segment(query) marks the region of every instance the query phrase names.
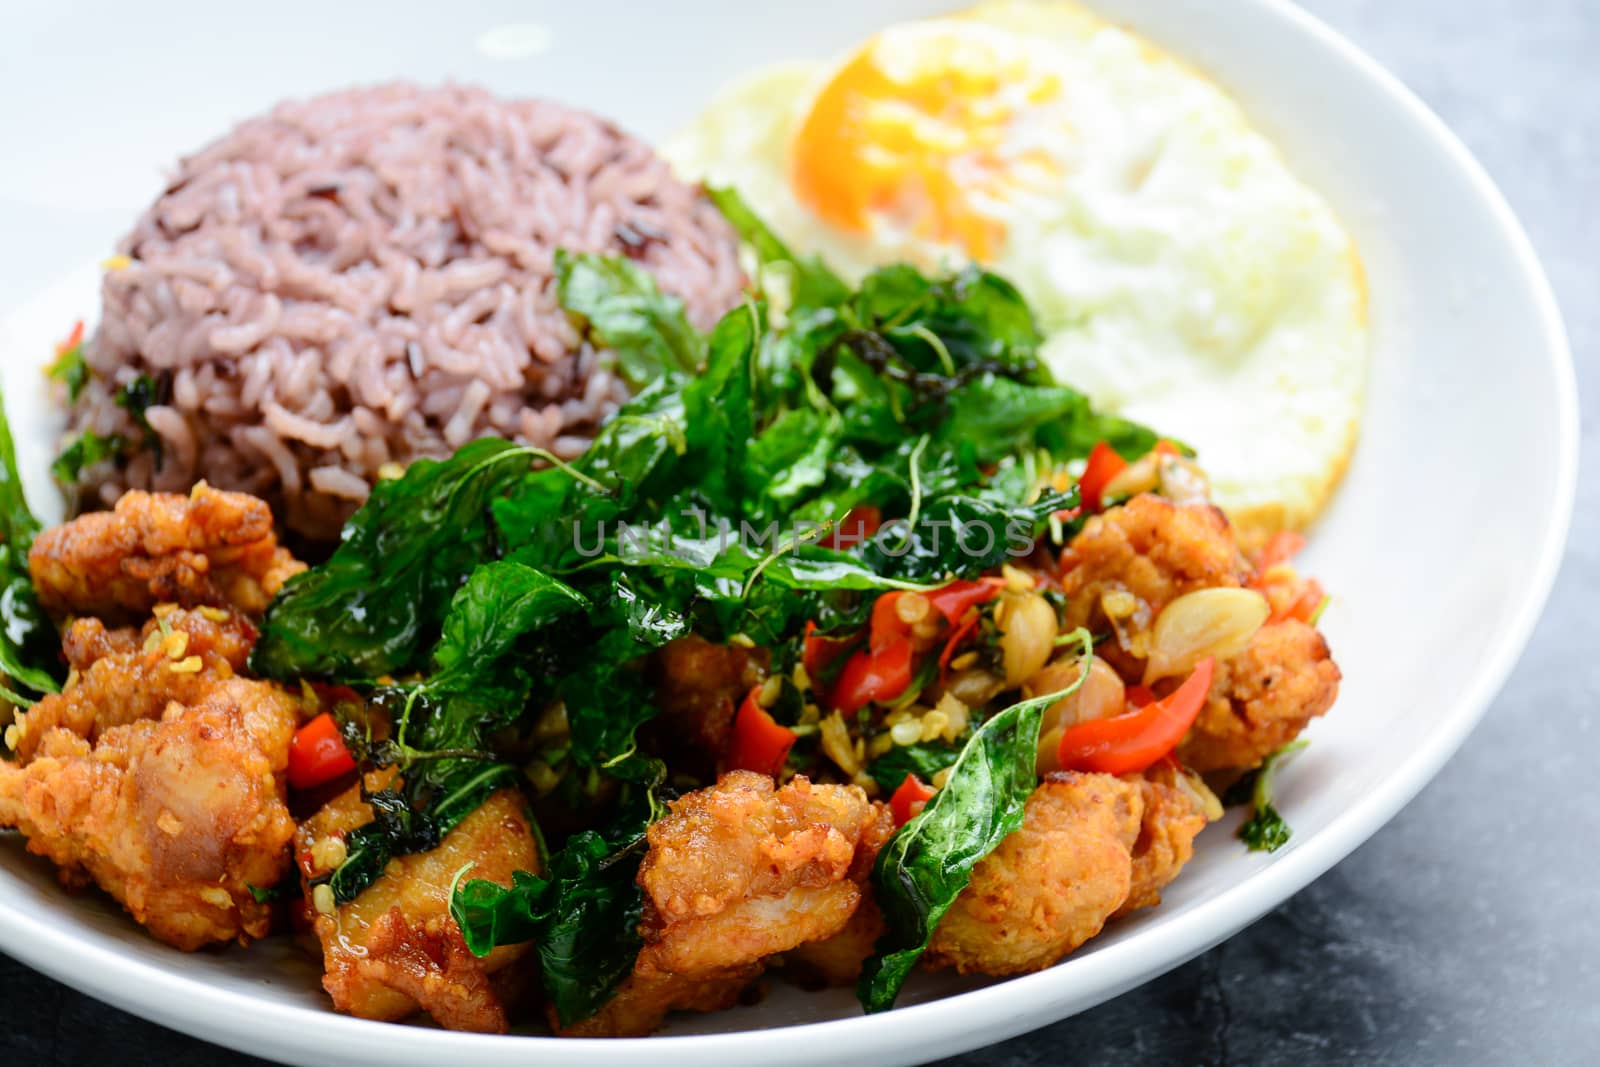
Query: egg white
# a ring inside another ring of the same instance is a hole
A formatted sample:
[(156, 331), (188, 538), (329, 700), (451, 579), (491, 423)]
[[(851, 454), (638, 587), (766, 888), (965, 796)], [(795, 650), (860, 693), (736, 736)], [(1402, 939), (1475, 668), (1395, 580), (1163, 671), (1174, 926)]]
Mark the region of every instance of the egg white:
[[(1325, 201), (1294, 176), (1278, 152), (1219, 87), (1134, 35), (1065, 0), (989, 3), (948, 19), (955, 33), (981, 23), (985, 32), (1015, 33), (1046, 49), (1062, 81), (1059, 140), (1049, 149), (1065, 170), (1057, 188), (984, 208), (1006, 220), (1008, 237), (986, 265), (1011, 279), (1028, 299), (1047, 338), (1042, 354), (1054, 372), (1102, 405), (1195, 446), (1212, 479), (1214, 496), (1248, 535), (1307, 525), (1326, 503), (1354, 448), (1362, 406), (1368, 348), (1363, 277), (1354, 245)], [(796, 63), (756, 72), (724, 90), (694, 123), (666, 147), (666, 155), (685, 177), (735, 187), (784, 240), (854, 278), (885, 262), (905, 260), (930, 270), (962, 263), (966, 252), (887, 225), (849, 234), (816, 217), (790, 185), (792, 139), (816, 93), (838, 67), (829, 63)]]

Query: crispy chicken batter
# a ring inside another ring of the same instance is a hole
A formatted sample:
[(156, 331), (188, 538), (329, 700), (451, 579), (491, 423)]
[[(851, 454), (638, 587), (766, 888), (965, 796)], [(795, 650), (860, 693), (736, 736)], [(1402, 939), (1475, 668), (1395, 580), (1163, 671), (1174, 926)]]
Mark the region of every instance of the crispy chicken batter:
[(831, 937), (802, 944), (785, 953), (785, 962), (802, 978), (830, 986), (855, 985), (863, 963), (872, 953), (877, 941), (886, 928), (881, 912), (877, 906), (869, 879), (877, 855), (897, 828), (890, 808), (882, 803), (874, 805), (875, 815), (862, 834), (848, 877), (861, 888), (862, 899), (845, 926)]
[[(1179, 505), (1153, 494), (1142, 494), (1089, 520), (1063, 553), (1061, 583), (1066, 597), (1063, 630), (1086, 626), (1093, 632), (1114, 632), (1122, 654), (1108, 642), (1098, 651), (1126, 674), (1131, 673), (1132, 662), (1147, 657), (1149, 632), (1162, 608), (1178, 596), (1204, 588), (1241, 586), (1250, 576), (1250, 569), (1239, 550), (1223, 513), (1212, 505)], [(1115, 593), (1130, 593), (1134, 599), (1132, 612), (1108, 618), (1104, 597)]]
[(245, 943), (268, 933), (269, 907), (255, 901), (248, 887), (274, 886), (288, 867), (287, 847), (295, 826), (285, 803), (283, 773), (297, 716), (297, 702), (269, 683), (206, 676), (188, 703), (173, 701), (159, 717), (103, 728), (94, 744), (69, 729), (53, 729), (39, 737), (32, 761), (24, 766), (0, 760), (0, 826), (16, 826), (28, 839), (28, 849), (60, 865), (63, 882), (79, 885), (92, 878), (158, 938), (184, 950), (233, 939)]
[(1139, 787), (1109, 775), (1060, 772), (1050, 774), (1027, 800), (1023, 825), (977, 865), (969, 883), (937, 927), (922, 962), (930, 968), (953, 967), (963, 973), (1012, 975), (1046, 968), (1095, 935), (1128, 898), (1133, 876), (1132, 851), (1139, 836), (1143, 803)]
[(1182, 771), (1166, 761), (1129, 780), (1140, 789), (1142, 805), (1139, 833), (1132, 850), (1132, 882), (1128, 897), (1112, 918), (1120, 917), (1140, 908), (1155, 906), (1161, 902), (1161, 889), (1171, 882), (1193, 855), (1193, 840), (1209, 821), (1206, 802), (1198, 790), (1205, 787), (1186, 782)]
[(209, 607), (194, 611), (174, 609), (147, 623), (137, 634), (131, 629), (108, 630), (94, 618), (74, 620), (63, 643), (76, 674), (62, 693), (47, 696), (27, 712), (16, 712), (15, 729), (6, 731), (17, 761), (27, 763), (50, 730), (61, 728), (93, 742), (108, 728), (160, 716), (171, 701), (190, 706), (243, 667), (256, 636), (255, 626), (236, 612)]
[(874, 898), (870, 885), (862, 884), (862, 900), (844, 927), (831, 937), (799, 945), (785, 954), (785, 963), (801, 982), (824, 986), (854, 986), (859, 978), (863, 963), (873, 953), (876, 943), (886, 930), (886, 924)]
[(359, 960), (356, 982), (381, 987), (388, 993), (408, 999), (446, 1029), (486, 1033), (507, 1033), (508, 1023), (502, 999), (481, 961), (471, 953), (453, 920), (445, 914), (417, 922), (409, 921), (397, 905), (378, 917), (366, 934), (365, 955)]
[(132, 626), (109, 629), (97, 618), (85, 617), (71, 621), (63, 637), (63, 655), (71, 668), (82, 671), (98, 660), (113, 654), (131, 653), (141, 648), (141, 635)]
[[(1148, 493), (1090, 519), (1062, 556), (1062, 585), (1067, 597), (1064, 626), (1114, 631), (1117, 639), (1098, 649), (1128, 680), (1140, 677), (1152, 627), (1163, 606), (1178, 596), (1204, 588), (1240, 586), (1253, 575), (1220, 511), (1208, 506), (1178, 505)], [(1290, 619), (1262, 626), (1244, 651), (1218, 664), (1208, 701), (1177, 753), (1183, 763), (1202, 773), (1246, 770), (1295, 737), (1312, 718), (1323, 714), (1336, 698), (1340, 674), (1319, 631)], [(1107, 615), (1104, 599), (1107, 593), (1130, 593), (1134, 599), (1134, 612), (1116, 619)], [(1172, 679), (1163, 684), (1167, 692), (1180, 681)]]
[(715, 786), (693, 792), (672, 803), (670, 814), (649, 828), (649, 849), (637, 878), (646, 895), (646, 914), (640, 929), (645, 941), (633, 973), (599, 1014), (561, 1032), (581, 1036), (624, 1036), (649, 1034), (670, 1010), (709, 1010), (728, 1005), (763, 969), (766, 958), (804, 943), (831, 937), (845, 927), (862, 897), (851, 873), (863, 870), (856, 857), (865, 837), (873, 849), (881, 845), (879, 811), (856, 786), (817, 785), (800, 776), (778, 790), (770, 778), (744, 770), (724, 774)]
[(746, 988), (761, 975), (765, 965), (757, 962), (720, 974), (693, 978), (660, 972), (644, 972), (637, 968), (619, 986), (608, 1002), (593, 1016), (567, 1027), (560, 1026), (552, 1010), (549, 1023), (560, 1037), (640, 1037), (654, 1034), (668, 1014), (675, 1011), (703, 1013), (724, 1010), (734, 1006)]
[[(470, 876), (509, 885), (514, 870), (540, 871), (538, 849), (520, 793), (501, 789), (454, 828), (434, 851), (393, 858), (385, 873), (355, 899), (337, 907), (332, 914), (317, 914), (313, 926), (322, 947), (325, 970), (324, 985), (339, 1010), (367, 1019), (400, 1020), (422, 1009), (445, 1028), (497, 1033), (507, 1031), (505, 1002), (515, 990), (516, 976), (506, 968), (532, 949), (530, 945), (501, 946), (480, 960), (469, 952), (447, 907), (456, 874), (470, 864)], [(372, 810), (354, 785), (307, 820), (297, 831), (295, 851), (310, 903), (314, 899), (308, 881), (335, 864), (327, 859), (330, 845), (336, 860), (341, 854), (344, 835), (372, 820)], [(370, 775), (369, 788), (382, 789), (394, 772)]]
[(1207, 702), (1177, 753), (1185, 764), (1202, 773), (1253, 768), (1272, 752), (1295, 738), (1310, 720), (1325, 713), (1336, 699), (1341, 675), (1320, 632), (1303, 622), (1288, 620), (1263, 626), (1243, 652), (1219, 664)]
[(248, 614), (260, 614), (285, 580), (305, 567), (277, 544), (270, 510), (264, 502), (245, 494), (217, 491), (200, 482), (189, 495), (132, 491), (123, 495), (112, 511), (90, 513), (39, 534), (29, 554), (30, 571), (43, 606), (54, 614), (85, 614), (120, 621), (144, 617), (159, 603), (176, 602), (186, 607), (231, 605)]

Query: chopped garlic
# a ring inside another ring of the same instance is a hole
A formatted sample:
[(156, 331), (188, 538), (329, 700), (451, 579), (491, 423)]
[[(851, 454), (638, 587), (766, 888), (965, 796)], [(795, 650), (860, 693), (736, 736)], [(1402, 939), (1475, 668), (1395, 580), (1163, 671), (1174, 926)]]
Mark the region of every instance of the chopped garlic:
[(189, 636), (187, 632), (180, 630), (174, 630), (164, 636), (161, 643), (163, 652), (167, 658), (175, 660), (182, 659), (187, 652), (189, 641)]
[(766, 679), (761, 688), (757, 698), (758, 703), (764, 708), (773, 706), (782, 694), (783, 682), (781, 677), (775, 675)]
[(315, 887), (312, 892), (312, 902), (316, 911), (322, 914), (333, 914), (336, 910), (336, 904), (333, 891), (330, 885), (324, 883)]
[(922, 739), (922, 721), (915, 719), (908, 719), (894, 725), (890, 730), (890, 734), (895, 744), (902, 746), (908, 746), (917, 742)]
[(822, 721), (819, 727), (823, 752), (848, 775), (854, 776), (862, 770), (861, 761), (858, 757), (841, 713), (836, 710)]

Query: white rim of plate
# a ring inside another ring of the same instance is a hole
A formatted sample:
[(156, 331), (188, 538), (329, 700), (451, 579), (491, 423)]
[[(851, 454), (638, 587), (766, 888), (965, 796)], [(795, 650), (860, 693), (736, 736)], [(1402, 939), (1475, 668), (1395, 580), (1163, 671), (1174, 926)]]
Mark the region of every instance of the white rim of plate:
[[(1071, 973), (1054, 968), (876, 1015), (727, 1033), (589, 1040), (528, 1035), (471, 1034), (369, 1021), (222, 990), (129, 958), (113, 948), (34, 922), (25, 912), (0, 907), (0, 945), (22, 962), (87, 994), (180, 1031), (241, 1047), (268, 1026), (278, 1032), (278, 1047), (311, 1057), (374, 1054), (402, 1033), (411, 1058), (436, 1060), (482, 1054), (487, 1058), (576, 1052), (593, 1067), (646, 1063), (656, 1056), (686, 1063), (691, 1058), (826, 1062), (833, 1056), (903, 1062), (906, 1052), (937, 1047), (944, 1056), (1008, 1038), (1044, 1023), (1052, 1006), (1095, 990), (1087, 1009), (1153, 977), (1147, 947), (1139, 937), (1109, 945), (1074, 961)], [(1497, 650), (1484, 662), (1452, 713), (1396, 773), (1320, 831), (1226, 891), (1161, 925), (1165, 972), (1236, 933), (1324, 873), (1398, 813), (1436, 774), (1479, 722), (1520, 658), (1548, 599), (1565, 552), (1577, 488), (1579, 430), (1576, 376), (1560, 309), (1530, 240), (1494, 181), (1443, 121), (1397, 78), (1327, 24), (1285, 0), (1254, 0), (1264, 15), (1285, 20), (1383, 88), (1445, 151), (1481, 197), (1529, 283), (1558, 391), (1556, 497), (1533, 576), (1516, 611), (1505, 619), (1490, 646)]]

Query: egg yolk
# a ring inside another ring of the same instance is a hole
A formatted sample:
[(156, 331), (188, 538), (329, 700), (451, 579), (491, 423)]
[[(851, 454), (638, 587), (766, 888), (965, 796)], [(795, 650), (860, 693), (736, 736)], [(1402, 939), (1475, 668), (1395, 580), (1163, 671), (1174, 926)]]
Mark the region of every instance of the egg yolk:
[(1063, 173), (1047, 136), (1038, 137), (1040, 111), (1061, 95), (1061, 78), (1041, 65), (1026, 41), (1008, 33), (970, 24), (914, 23), (880, 33), (839, 69), (816, 97), (793, 141), (791, 178), (796, 196), (822, 219), (847, 232), (867, 234), (877, 222), (936, 242), (960, 246), (975, 260), (989, 260), (1004, 246), (1006, 206), (1018, 193), (1038, 188)]

